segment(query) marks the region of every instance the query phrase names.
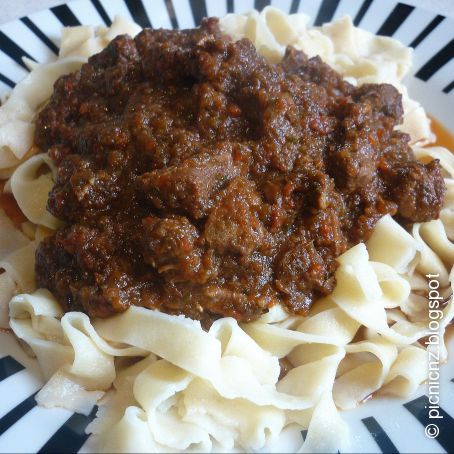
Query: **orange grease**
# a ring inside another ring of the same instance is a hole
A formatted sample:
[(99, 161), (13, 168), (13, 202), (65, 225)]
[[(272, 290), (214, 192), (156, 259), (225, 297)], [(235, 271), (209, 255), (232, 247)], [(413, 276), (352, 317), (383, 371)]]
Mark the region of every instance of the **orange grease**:
[(5, 181), (0, 180), (0, 209), (3, 209), (6, 214), (17, 227), (19, 227), (21, 223), (25, 222), (27, 219), (20, 209), (17, 203), (12, 195), (7, 193), (4, 193), (3, 190), (5, 183)]
[(450, 131), (446, 128), (437, 120), (433, 116), (429, 116), (431, 120), (431, 128), (433, 132), (436, 136), (436, 140), (433, 145), (441, 146), (445, 147), (454, 152), (454, 132)]

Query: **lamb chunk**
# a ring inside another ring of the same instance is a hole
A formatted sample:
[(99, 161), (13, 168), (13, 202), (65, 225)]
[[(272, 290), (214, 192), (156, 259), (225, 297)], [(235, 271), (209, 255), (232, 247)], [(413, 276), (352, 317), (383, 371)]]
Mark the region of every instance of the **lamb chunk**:
[(296, 313), (304, 313), (310, 306), (315, 296), (327, 294), (331, 291), (334, 285), (334, 281), (331, 277), (331, 273), (322, 257), (315, 248), (313, 242), (308, 242), (300, 241), (289, 247), (277, 262), (275, 272), (276, 279), (275, 286), (283, 295), (284, 303)]
[(161, 84), (176, 81), (187, 83), (199, 77), (201, 64), (197, 57), (205, 46), (214, 46), (214, 42), (221, 35), (217, 25), (219, 20), (215, 18), (209, 18), (202, 21), (201, 27), (193, 29), (180, 30), (176, 34), (174, 30), (156, 29), (145, 29), (134, 38), (146, 76)]
[(392, 199), (398, 204), (398, 214), (403, 218), (412, 222), (425, 222), (438, 218), (444, 199), (445, 187), (439, 163), (439, 160), (434, 160), (426, 164), (415, 161), (410, 161), (392, 169), (389, 169), (392, 183), (391, 187)]
[[(89, 64), (83, 65), (80, 71), (62, 76), (55, 82), (54, 89), (55, 95), (41, 111), (36, 120), (35, 139), (36, 143), (43, 151), (56, 144), (72, 145), (81, 130), (76, 125), (86, 122), (90, 123), (94, 122), (99, 123), (101, 119), (108, 119), (111, 113), (122, 106), (122, 98), (128, 96), (130, 90), (140, 73), (138, 66), (138, 56), (133, 39), (126, 35), (116, 37), (101, 53), (90, 57)], [(103, 98), (108, 95), (112, 97), (110, 101)], [(105, 68), (113, 68), (110, 72), (106, 73)], [(65, 100), (59, 103), (58, 98)]]
[(233, 180), (225, 190), (208, 217), (205, 227), (205, 237), (209, 246), (213, 248), (217, 253), (222, 254), (230, 253), (248, 256), (259, 247), (266, 236), (266, 230), (257, 214), (257, 210), (261, 204), (261, 198), (257, 192), (252, 182), (244, 178), (238, 177)]
[(194, 157), (185, 160), (180, 164), (143, 174), (138, 178), (139, 190), (143, 192), (145, 196), (157, 209), (174, 211), (186, 213), (195, 219), (200, 219), (206, 216), (213, 205), (212, 197), (224, 185), (234, 177), (240, 174), (240, 167), (235, 165), (229, 148), (221, 149), (219, 154), (213, 156), (208, 153), (202, 153)]
[(199, 233), (197, 229), (186, 217), (180, 216), (173, 216), (161, 219), (149, 216), (142, 221), (144, 232), (144, 261), (152, 266), (168, 280), (177, 281), (196, 281), (197, 273), (201, 265), (201, 253), (200, 248), (196, 244), (199, 237)]
[(248, 295), (241, 292), (218, 286), (209, 286), (204, 289), (203, 294), (199, 297), (204, 299), (206, 309), (212, 313), (224, 317), (233, 317), (240, 321), (245, 322), (256, 319), (262, 313), (264, 308), (255, 300)]
[[(387, 166), (392, 162), (396, 163), (401, 162), (413, 161), (415, 158), (414, 153), (412, 149), (409, 145), (410, 140), (410, 136), (407, 134), (397, 130), (393, 130), (388, 140), (384, 143), (383, 152), (382, 156), (381, 161), (385, 161)], [(380, 162), (378, 167), (381, 167)]]
[(74, 222), (79, 220), (89, 212), (98, 212), (108, 210), (121, 193), (121, 189), (118, 172), (109, 172), (103, 169), (98, 170), (90, 163), (89, 159), (76, 154), (71, 154), (65, 158), (58, 169), (56, 183), (49, 194), (47, 206), (48, 210), (55, 216), (65, 221)]
[(389, 84), (364, 84), (357, 88), (354, 93), (353, 98), (356, 102), (363, 102), (367, 100), (371, 103), (374, 112), (380, 112), (386, 116), (392, 117), (396, 123), (400, 123), (403, 115), (402, 96), (394, 86)]
[[(98, 54), (91, 56), (88, 61), (93, 68), (99, 69), (103, 69), (111, 67), (117, 67), (122, 64), (139, 61), (140, 59), (135, 42), (129, 35), (120, 35), (110, 42), (109, 45)], [(87, 71), (89, 70), (89, 65), (83, 68)]]
[(404, 160), (408, 155), (407, 136), (393, 131), (394, 126), (401, 120), (403, 110), (400, 93), (392, 86), (388, 84), (366, 84), (356, 89), (352, 98), (353, 102), (345, 102), (338, 104), (339, 114), (342, 118), (335, 143), (330, 146), (329, 157), (327, 163), (330, 175), (334, 177), (337, 187), (346, 193), (352, 193), (366, 187), (372, 187), (376, 178), (377, 162), (384, 153), (400, 153)]
[(292, 46), (287, 46), (284, 57), (283, 58), (281, 64), (284, 70), (288, 74), (297, 74), (299, 69), (303, 67), (308, 62), (308, 56), (302, 51), (297, 49)]
[(287, 74), (294, 74), (300, 76), (303, 80), (313, 82), (320, 86), (325, 88), (330, 93), (336, 95), (342, 94), (347, 95), (353, 91), (354, 87), (349, 83), (343, 79), (341, 75), (320, 59), (319, 55), (308, 59), (304, 52), (297, 50), (288, 45), (286, 52), (282, 61), (282, 65)]
[(365, 186), (370, 186), (373, 181), (376, 177), (376, 165), (378, 154), (377, 150), (371, 145), (367, 139), (367, 133), (362, 134), (359, 131), (356, 135), (340, 144), (335, 145), (330, 151), (329, 172), (336, 182), (336, 186), (346, 193), (352, 192)]
[[(334, 257), (338, 256), (347, 250), (348, 246), (347, 240), (342, 229), (343, 219), (342, 220), (343, 213), (339, 205), (335, 205), (336, 199), (333, 200), (331, 206), (327, 206), (307, 217), (304, 223), (305, 227), (313, 239), (314, 245), (327, 263)], [(334, 271), (335, 267), (331, 270)]]
[(66, 311), (77, 310), (81, 309), (72, 305), (70, 285), (71, 281), (79, 276), (75, 273), (71, 276), (66, 270), (70, 269), (72, 258), (64, 249), (58, 246), (56, 239), (56, 234), (45, 238), (38, 246), (35, 255), (35, 262), (36, 284), (38, 288), (46, 288), (51, 289)]
[[(125, 261), (118, 257), (115, 263), (109, 262), (109, 258), (113, 251), (111, 241), (106, 235), (97, 235), (96, 230), (76, 225), (59, 230), (55, 235), (46, 238), (39, 246), (36, 252), (37, 287), (52, 288), (55, 295), (66, 310), (81, 310), (94, 317), (98, 316), (105, 317), (114, 313), (126, 310), (129, 304), (124, 296), (125, 291), (131, 284), (130, 279), (125, 271)], [(97, 271), (104, 270), (103, 276)]]

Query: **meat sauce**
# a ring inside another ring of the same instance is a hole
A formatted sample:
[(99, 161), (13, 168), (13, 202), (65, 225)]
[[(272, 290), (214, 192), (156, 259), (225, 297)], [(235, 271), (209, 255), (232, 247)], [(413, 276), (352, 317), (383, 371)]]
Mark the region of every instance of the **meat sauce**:
[(445, 190), (438, 161), (421, 164), (414, 159), (407, 135), (393, 129), (402, 121), (401, 95), (390, 85), (364, 85), (356, 89), (322, 61), (289, 47), (281, 64), (269, 64), (246, 38), (235, 43), (220, 33), (216, 19), (206, 19), (199, 29), (178, 31), (145, 29), (135, 39), (120, 35), (78, 71), (57, 80), (51, 100), (37, 117), (35, 143), (50, 155), (58, 169), (55, 185), (49, 196), (48, 210), (66, 224), (39, 245), (36, 256), (37, 285), (50, 289), (67, 311), (80, 310), (102, 318), (136, 305), (199, 319), (206, 326), (219, 317), (230, 316), (240, 321), (253, 321), (278, 301), (291, 313), (304, 314), (315, 300), (333, 291), (337, 257), (353, 245), (367, 239), (377, 221), (388, 212), (404, 224), (432, 220), (439, 215)]

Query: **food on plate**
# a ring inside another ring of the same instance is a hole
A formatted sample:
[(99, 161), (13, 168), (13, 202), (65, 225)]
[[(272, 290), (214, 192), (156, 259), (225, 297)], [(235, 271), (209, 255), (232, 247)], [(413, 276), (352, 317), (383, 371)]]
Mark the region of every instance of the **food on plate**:
[(310, 58), (302, 51), (288, 46), (281, 63), (270, 64), (247, 38), (234, 42), (220, 32), (217, 19), (206, 19), (198, 30), (144, 30), (135, 37), (119, 36), (78, 71), (57, 80), (52, 97), (36, 118), (35, 144), (52, 158), (57, 177), (48, 199), (48, 210), (65, 224), (38, 246), (36, 257), (37, 286), (49, 289), (67, 311), (81, 310), (91, 316), (104, 317), (125, 310), (132, 304), (200, 320), (207, 326), (219, 317), (232, 317), (240, 321), (252, 321), (279, 302), (291, 313), (304, 314), (315, 299), (330, 294), (335, 286), (336, 258), (350, 247), (368, 239), (377, 221), (389, 212), (407, 224), (437, 219), (446, 192), (438, 159), (424, 164), (415, 159), (407, 134), (394, 129), (403, 119), (401, 95), (391, 84), (364, 84), (355, 88), (317, 56)]
[[(36, 397), (39, 405), (63, 407), (88, 414), (95, 403), (99, 406), (96, 419), (88, 427), (95, 451), (114, 452), (239, 451), (347, 451), (351, 437), (338, 409), (350, 409), (375, 392), (408, 397), (427, 377), (425, 338), (428, 329), (427, 274), (438, 275), (440, 359), (448, 358), (442, 334), (454, 316), (450, 271), (454, 261), (454, 156), (444, 147), (429, 146), (434, 139), (424, 108), (410, 98), (400, 81), (411, 65), (411, 52), (396, 41), (358, 30), (348, 17), (311, 29), (304, 14), (286, 15), (270, 6), (262, 11), (205, 20), (199, 29), (182, 31), (144, 30), (118, 17), (110, 28), (77, 27), (65, 29), (58, 61), (35, 67), (0, 108), (0, 126), (8, 133), (0, 136), (0, 172), (7, 180), (4, 191), (11, 193), (27, 220), (14, 221), (0, 211), (1, 233), (11, 239), (0, 248), (2, 318), (38, 358), (46, 383)], [(308, 429), (304, 442), (299, 431)]]

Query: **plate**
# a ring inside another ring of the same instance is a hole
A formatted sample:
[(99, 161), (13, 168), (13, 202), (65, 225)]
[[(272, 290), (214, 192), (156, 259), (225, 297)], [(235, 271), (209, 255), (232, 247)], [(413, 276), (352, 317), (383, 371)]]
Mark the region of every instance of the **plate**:
[[(39, 62), (49, 61), (56, 58), (61, 27), (83, 24), (110, 24), (116, 14), (132, 19), (144, 27), (189, 28), (196, 26), (204, 16), (222, 16), (230, 12), (245, 12), (253, 8), (260, 9), (270, 4), (290, 13), (303, 12), (311, 16), (311, 25), (318, 25), (349, 13), (355, 24), (376, 34), (394, 37), (415, 50), (413, 72), (405, 81), (411, 97), (421, 102), (427, 111), (449, 130), (454, 131), (454, 116), (452, 112), (454, 101), (454, 20), (427, 10), (388, 0), (272, 0), (205, 0), (78, 0), (45, 10), (0, 26), (0, 98), (6, 95), (11, 88), (27, 74), (27, 68), (21, 58), (26, 56)], [(35, 361), (27, 356), (10, 333), (0, 332), (0, 452), (90, 452), (90, 443), (84, 429), (95, 416), (95, 410), (88, 416), (74, 414), (64, 409), (46, 409), (37, 406), (33, 397), (43, 384)], [(414, 396), (407, 400), (379, 397), (370, 399), (354, 410), (342, 413), (353, 431), (353, 452), (454, 452), (454, 335), (447, 344), (451, 354), (448, 364), (443, 365), (440, 370), (440, 418), (436, 421), (440, 434), (433, 439), (426, 435), (425, 428), (434, 421), (429, 419), (428, 386), (423, 384)]]

